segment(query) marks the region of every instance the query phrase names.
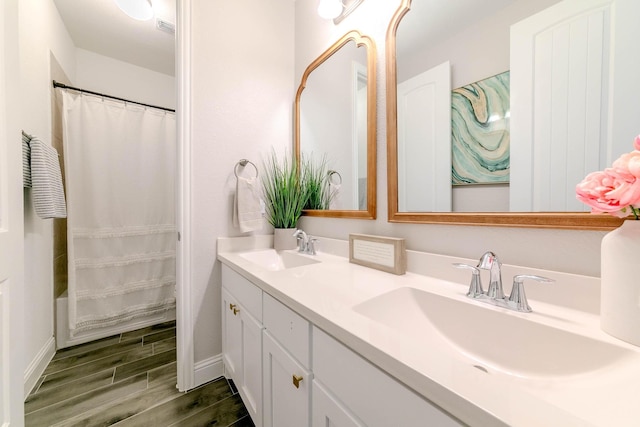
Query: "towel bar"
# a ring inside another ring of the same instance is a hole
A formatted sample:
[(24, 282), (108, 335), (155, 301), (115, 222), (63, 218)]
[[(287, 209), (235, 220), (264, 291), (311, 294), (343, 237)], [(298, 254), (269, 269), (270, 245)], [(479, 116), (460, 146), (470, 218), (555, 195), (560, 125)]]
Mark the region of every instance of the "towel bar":
[(255, 164), (252, 162), (246, 159), (240, 159), (236, 164), (234, 168), (234, 173), (237, 179), (238, 177), (238, 166), (244, 167), (248, 164), (250, 164), (254, 167), (256, 175), (256, 179), (258, 176), (258, 170)]
[[(327, 173), (328, 179), (330, 183), (334, 185), (338, 185), (342, 184), (342, 178), (339, 172), (338, 172), (334, 170), (329, 170)], [(338, 175), (337, 176), (339, 179), (338, 183), (333, 181), (334, 175)]]

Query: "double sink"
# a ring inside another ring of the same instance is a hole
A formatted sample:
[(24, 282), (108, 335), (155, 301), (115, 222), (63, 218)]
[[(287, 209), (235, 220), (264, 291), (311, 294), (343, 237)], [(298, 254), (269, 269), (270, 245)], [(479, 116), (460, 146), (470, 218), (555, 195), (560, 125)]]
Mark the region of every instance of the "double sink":
[[(419, 340), (444, 343), (459, 358), (488, 373), (494, 373), (532, 380), (567, 377), (589, 373), (627, 362), (640, 364), (640, 355), (630, 349), (582, 335), (571, 331), (529, 320), (530, 314), (513, 313), (501, 308), (484, 305), (455, 295), (447, 296), (412, 287), (400, 287), (368, 299), (353, 306), (353, 311), (383, 325), (393, 332)], [(320, 258), (291, 251), (276, 251), (271, 248), (237, 253), (240, 257), (261, 268), (271, 271), (281, 271), (321, 263)]]

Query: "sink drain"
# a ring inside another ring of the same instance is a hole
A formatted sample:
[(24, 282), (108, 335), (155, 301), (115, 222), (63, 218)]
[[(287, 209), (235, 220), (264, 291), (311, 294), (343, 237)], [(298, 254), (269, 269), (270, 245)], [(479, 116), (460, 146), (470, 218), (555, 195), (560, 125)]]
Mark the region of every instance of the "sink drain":
[(484, 372), (485, 373), (489, 373), (487, 369), (484, 367), (480, 365), (473, 365), (473, 367), (478, 369)]

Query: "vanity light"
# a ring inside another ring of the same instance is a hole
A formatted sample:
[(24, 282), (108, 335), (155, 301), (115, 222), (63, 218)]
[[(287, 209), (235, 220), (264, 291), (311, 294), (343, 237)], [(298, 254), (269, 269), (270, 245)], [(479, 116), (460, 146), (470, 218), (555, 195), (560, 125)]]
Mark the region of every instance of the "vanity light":
[(364, 0), (320, 0), (317, 11), (320, 17), (324, 19), (333, 19), (334, 24), (338, 24), (359, 6)]
[(118, 7), (126, 14), (130, 17), (137, 20), (143, 21), (147, 21), (153, 17), (153, 10), (151, 0), (114, 0)]

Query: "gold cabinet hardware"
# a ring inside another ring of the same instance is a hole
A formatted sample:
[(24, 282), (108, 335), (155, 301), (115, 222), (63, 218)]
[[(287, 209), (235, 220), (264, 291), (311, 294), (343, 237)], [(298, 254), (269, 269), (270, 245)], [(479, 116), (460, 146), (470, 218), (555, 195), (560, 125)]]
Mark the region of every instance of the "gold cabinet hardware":
[(302, 382), (304, 377), (293, 374), (293, 385), (297, 388), (299, 388), (301, 380)]
[(236, 308), (236, 304), (234, 304), (230, 303), (229, 305), (229, 309), (232, 310), (234, 310)]
[(236, 315), (237, 315), (238, 312), (240, 312), (240, 309), (234, 307), (233, 310), (233, 314)]

